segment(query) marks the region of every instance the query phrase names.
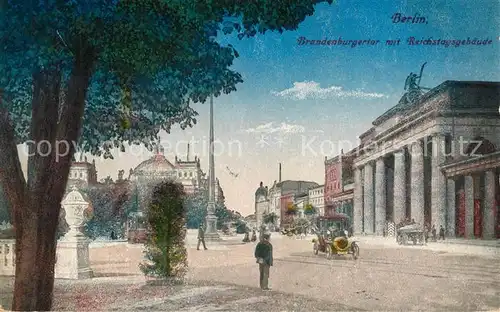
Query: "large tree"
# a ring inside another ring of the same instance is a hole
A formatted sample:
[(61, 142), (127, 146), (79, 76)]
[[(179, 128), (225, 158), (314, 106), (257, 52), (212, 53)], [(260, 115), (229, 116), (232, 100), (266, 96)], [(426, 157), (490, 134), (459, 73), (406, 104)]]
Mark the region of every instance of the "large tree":
[[(313, 15), (315, 3), (332, 1), (312, 0), (207, 1), (203, 0), (131, 0), (113, 1), (91, 0), (28, 0), (24, 1), (0, 0), (0, 89), (0, 180), (11, 208), (16, 234), (16, 275), (12, 310), (50, 310), (52, 304), (56, 234), (60, 205), (65, 190), (76, 141), (83, 150), (97, 155), (104, 153), (109, 158), (111, 146), (124, 148), (123, 142), (144, 143), (148, 148), (160, 129), (168, 131), (173, 124), (180, 124), (183, 129), (195, 123), (196, 113), (189, 103), (205, 101), (208, 96), (234, 91), (236, 84), (242, 81), (241, 76), (230, 69), (236, 53), (232, 46), (221, 46), (215, 39), (218, 33), (237, 31), (240, 38), (252, 36), (259, 32), (293, 30), (309, 15)], [(29, 142), (28, 179), (24, 178), (16, 145)]]

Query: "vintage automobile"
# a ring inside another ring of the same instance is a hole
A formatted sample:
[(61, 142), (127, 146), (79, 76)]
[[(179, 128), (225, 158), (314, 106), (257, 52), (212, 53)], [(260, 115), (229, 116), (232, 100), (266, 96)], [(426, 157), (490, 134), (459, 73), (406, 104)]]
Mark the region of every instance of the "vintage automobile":
[(397, 231), (396, 239), (399, 245), (406, 245), (410, 243), (411, 241), (414, 245), (418, 244), (416, 243), (424, 245), (425, 243), (425, 233), (423, 228), (416, 224), (411, 224), (399, 228)]
[[(313, 251), (316, 255), (320, 252), (327, 253), (327, 258), (331, 258), (334, 255), (344, 255), (351, 254), (353, 259), (356, 260), (359, 256), (359, 246), (357, 242), (349, 238), (349, 234), (347, 230), (349, 223), (349, 217), (344, 214), (336, 213), (327, 216), (323, 216), (318, 218), (315, 226), (312, 227), (313, 232), (317, 235), (317, 238), (313, 239)], [(333, 233), (333, 228), (339, 229), (343, 229), (337, 233)]]
[(289, 228), (285, 228), (281, 230), (281, 234), (287, 236), (291, 237), (292, 236), (296, 234), (296, 229), (291, 227), (287, 227)]
[(328, 259), (335, 255), (344, 255), (351, 254), (354, 260), (358, 259), (360, 251), (359, 246), (356, 241), (348, 238), (347, 235), (335, 237), (333, 240), (322, 234), (317, 234), (317, 238), (313, 240), (313, 251), (316, 255), (320, 252), (326, 253)]

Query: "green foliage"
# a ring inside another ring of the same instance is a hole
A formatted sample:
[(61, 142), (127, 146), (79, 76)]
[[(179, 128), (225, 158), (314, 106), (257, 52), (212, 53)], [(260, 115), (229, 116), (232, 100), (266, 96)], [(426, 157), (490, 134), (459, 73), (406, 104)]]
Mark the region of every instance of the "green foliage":
[(171, 277), (183, 277), (187, 269), (187, 252), (184, 243), (186, 235), (185, 218), (186, 210), (184, 204), (184, 190), (181, 184), (168, 181), (169, 182), (163, 182), (154, 188), (151, 204), (147, 212), (147, 216), (150, 234), (146, 243), (145, 249), (146, 262), (140, 264), (141, 271), (147, 276), (164, 278)]
[(119, 238), (123, 238), (124, 229), (124, 225), (126, 221), (127, 206), (131, 201), (131, 186), (127, 183), (114, 183), (116, 184), (102, 185), (90, 187), (82, 191), (91, 203), (93, 208), (93, 217), (84, 224), (84, 231), (87, 236), (92, 239), (100, 237), (110, 237), (112, 230)]
[(239, 221), (236, 221), (236, 233), (238, 234), (242, 234), (246, 233), (250, 230), (245, 222), (241, 220), (237, 220)]
[(308, 215), (312, 215), (316, 213), (316, 208), (311, 204), (309, 203), (305, 205), (304, 210), (304, 214)]
[[(208, 192), (202, 189), (192, 194), (187, 194), (185, 198), (185, 203), (187, 212), (186, 219), (187, 223), (186, 224), (188, 229), (194, 229), (198, 228), (200, 224), (205, 222), (207, 212), (208, 200)], [(222, 203), (216, 203), (215, 210), (215, 214), (217, 218), (217, 226), (219, 230), (223, 227), (224, 223), (234, 221), (238, 219), (236, 215), (232, 212)]]
[(168, 132), (174, 123), (186, 128), (196, 123), (196, 112), (190, 107), (191, 103), (204, 102), (212, 93), (216, 96), (236, 90), (236, 85), (243, 81), (240, 74), (230, 69), (237, 52), (232, 45), (222, 46), (216, 41), (217, 36), (237, 32), (239, 39), (268, 31), (296, 30), (301, 22), (313, 13), (315, 4), (325, 2), (332, 4), (332, 0), (291, 0), (287, 1), (265, 0), (256, 1), (155, 0), (133, 1), (74, 0), (70, 1), (7, 1), (0, 15), (0, 41), (3, 50), (0, 54), (0, 89), (5, 89), (5, 103), (16, 125), (18, 143), (27, 140), (31, 117), (32, 73), (52, 67), (63, 76), (61, 101), (75, 90), (73, 85), (68, 85), (68, 78), (82, 56), (92, 68), (88, 89), (85, 80), (81, 80), (83, 91), (88, 90), (80, 148), (98, 155), (104, 153), (106, 157), (112, 157), (109, 149), (114, 146), (124, 150), (123, 141), (135, 144), (143, 143), (150, 149), (160, 128)]
[(263, 216), (263, 222), (267, 224), (274, 224), (276, 223), (278, 218), (276, 214), (277, 213), (272, 212), (270, 213), (265, 213)]

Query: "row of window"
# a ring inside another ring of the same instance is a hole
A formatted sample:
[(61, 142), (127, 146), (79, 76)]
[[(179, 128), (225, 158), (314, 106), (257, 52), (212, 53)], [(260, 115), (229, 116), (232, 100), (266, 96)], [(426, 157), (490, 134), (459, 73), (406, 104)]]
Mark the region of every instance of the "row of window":
[(310, 191), (311, 195), (317, 195), (322, 194), (324, 193), (324, 189), (317, 189), (319, 190)]
[(82, 171), (78, 172), (77, 171), (74, 171), (70, 172), (69, 178), (84, 178), (84, 175)]
[(312, 205), (313, 204), (322, 204), (324, 202), (324, 198), (313, 198), (315, 199), (310, 199)]
[[(183, 178), (182, 177), (186, 178), (188, 177), (188, 173), (186, 172), (183, 173), (181, 172), (178, 173), (179, 178)], [(192, 178), (193, 176), (193, 172), (189, 172), (189, 177)]]

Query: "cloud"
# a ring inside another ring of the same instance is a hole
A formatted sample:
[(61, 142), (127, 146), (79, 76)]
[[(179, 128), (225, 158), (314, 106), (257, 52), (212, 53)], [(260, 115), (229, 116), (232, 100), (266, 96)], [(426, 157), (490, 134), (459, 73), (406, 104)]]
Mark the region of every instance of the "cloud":
[(279, 125), (275, 125), (275, 123), (271, 122), (269, 123), (263, 124), (253, 128), (246, 129), (245, 132), (249, 133), (270, 134), (283, 134), (304, 133), (305, 131), (305, 127), (298, 125), (288, 124), (283, 122)]
[(359, 90), (344, 90), (343, 87), (337, 86), (332, 86), (325, 88), (321, 88), (319, 83), (312, 81), (306, 81), (302, 82), (294, 82), (293, 87), (291, 88), (280, 91), (271, 91), (272, 95), (298, 100), (302, 100), (311, 98), (314, 99), (348, 98), (370, 99), (386, 97), (386, 95), (378, 93), (370, 93)]

